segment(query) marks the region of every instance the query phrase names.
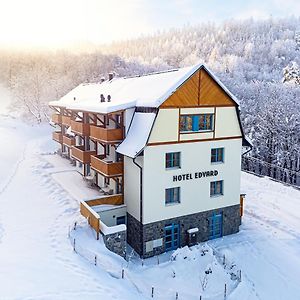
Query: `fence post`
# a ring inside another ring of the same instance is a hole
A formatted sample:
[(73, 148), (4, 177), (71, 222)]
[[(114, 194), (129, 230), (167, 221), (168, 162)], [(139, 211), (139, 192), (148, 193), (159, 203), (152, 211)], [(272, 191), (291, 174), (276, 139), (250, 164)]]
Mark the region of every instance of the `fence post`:
[(124, 269), (122, 269), (122, 279), (124, 279)]
[(95, 255), (95, 266), (97, 266), (97, 255)]
[(75, 253), (76, 251), (75, 246), (76, 242), (74, 237), (73, 244), (73, 249)]
[(157, 256), (157, 262), (159, 266), (159, 256)]
[(68, 227), (68, 238), (70, 238), (70, 224)]
[(200, 294), (200, 300), (202, 300), (202, 296)]
[(227, 287), (225, 282), (224, 291), (224, 300), (226, 300), (227, 294)]
[(75, 220), (74, 227), (73, 229), (76, 230), (77, 222)]
[(178, 300), (178, 292), (176, 292), (176, 300)]
[(154, 287), (152, 287), (151, 294), (152, 299), (154, 296)]
[(142, 258), (142, 266), (144, 266), (144, 260)]
[(241, 283), (242, 279), (242, 271), (240, 269), (239, 274), (239, 280)]
[(223, 265), (225, 265), (226, 260), (225, 255), (224, 253), (223, 258)]

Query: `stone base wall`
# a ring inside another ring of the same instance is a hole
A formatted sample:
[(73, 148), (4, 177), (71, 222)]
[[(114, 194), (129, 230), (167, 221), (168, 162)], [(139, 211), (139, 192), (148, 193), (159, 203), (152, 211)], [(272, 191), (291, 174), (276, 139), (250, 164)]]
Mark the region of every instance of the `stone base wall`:
[(143, 233), (143, 227), (141, 223), (136, 219), (128, 213), (127, 214), (127, 241), (130, 246), (141, 256), (142, 256)]
[(123, 257), (124, 258), (126, 258), (126, 231), (120, 231), (122, 232), (112, 233), (114, 234), (104, 235), (103, 233), (103, 239), (106, 246), (109, 250)]
[[(127, 238), (128, 242), (136, 251), (141, 257), (145, 258), (160, 254), (165, 252), (165, 246), (164, 229), (166, 225), (173, 223), (179, 224), (180, 228), (180, 247), (182, 247), (189, 244), (189, 235), (187, 230), (196, 227), (200, 230), (196, 233), (195, 243), (206, 241), (209, 239), (209, 219), (215, 212), (216, 214), (223, 213), (223, 219), (222, 234), (223, 236), (239, 232), (239, 227), (241, 223), (240, 210), (240, 204), (232, 206), (193, 214), (174, 218), (143, 225), (131, 215), (127, 213)], [(149, 251), (149, 241), (153, 241), (154, 239), (156, 244), (158, 241), (158, 246)]]

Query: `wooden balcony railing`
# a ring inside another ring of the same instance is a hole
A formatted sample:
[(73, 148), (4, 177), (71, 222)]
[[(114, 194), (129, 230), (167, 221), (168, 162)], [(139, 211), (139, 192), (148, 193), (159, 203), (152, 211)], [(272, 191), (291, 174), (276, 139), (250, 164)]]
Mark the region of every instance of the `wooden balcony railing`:
[(69, 116), (64, 116), (63, 114), (62, 119), (61, 123), (64, 125), (69, 126), (71, 125), (71, 117)]
[(90, 125), (82, 122), (71, 120), (71, 128), (72, 132), (76, 133), (77, 134), (83, 136), (89, 136), (90, 134)]
[(70, 147), (75, 145), (75, 138), (73, 137), (63, 136), (63, 140), (62, 140), (64, 145), (68, 146)]
[(93, 206), (106, 204), (115, 205), (122, 205), (124, 202), (123, 195), (121, 194), (115, 194), (117, 195), (113, 195), (85, 201), (81, 201), (80, 205), (80, 209), (81, 215), (85, 217), (88, 221), (89, 225), (96, 231), (96, 236), (97, 240), (99, 239), (100, 227), (100, 217), (98, 213), (93, 209)]
[(63, 139), (62, 133), (60, 132), (53, 132), (52, 135), (52, 139), (57, 142), (60, 143), (62, 143)]
[(103, 175), (107, 177), (121, 176), (123, 173), (123, 162), (115, 162), (105, 161), (103, 155), (92, 155), (91, 158), (91, 166), (94, 170)]
[(114, 194), (116, 195), (112, 195), (101, 197), (96, 199), (88, 200), (85, 201), (88, 205), (92, 207), (93, 206), (106, 204), (115, 205), (120, 205), (124, 204), (123, 195), (121, 194)]
[(71, 155), (73, 158), (85, 164), (87, 164), (91, 162), (91, 155), (95, 155), (96, 153), (96, 151), (94, 150), (84, 150), (84, 146), (73, 146), (72, 148)]
[(54, 113), (53, 115), (52, 113), (51, 119), (53, 123), (57, 124), (61, 124), (62, 122), (62, 115), (60, 114)]
[(123, 134), (123, 130), (122, 128), (112, 129), (105, 128), (93, 125), (90, 125), (90, 136), (91, 138), (99, 141), (108, 142), (120, 141), (124, 139)]

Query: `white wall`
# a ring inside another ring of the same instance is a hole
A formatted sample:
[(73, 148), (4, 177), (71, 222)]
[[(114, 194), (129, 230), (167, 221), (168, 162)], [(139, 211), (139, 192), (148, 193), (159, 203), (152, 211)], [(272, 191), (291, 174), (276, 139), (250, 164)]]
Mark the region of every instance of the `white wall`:
[(135, 108), (130, 108), (132, 109), (126, 109), (124, 113), (125, 125), (124, 123), (125, 127), (125, 134), (127, 134), (129, 127), (131, 123), (132, 118), (134, 114)]
[(119, 207), (113, 208), (106, 210), (97, 212), (99, 215), (102, 222), (107, 226), (113, 226), (117, 225), (117, 217), (125, 216), (126, 218), (126, 206), (121, 206)]
[[(179, 140), (182, 141), (195, 140), (210, 139), (214, 139), (214, 132), (186, 133), (181, 133), (178, 138), (179, 122), (179, 108), (173, 109), (160, 109), (149, 138), (149, 143), (174, 142)], [(232, 137), (242, 136), (237, 116), (235, 107), (216, 107), (215, 124), (215, 138)], [(215, 111), (214, 107), (201, 107), (197, 108), (180, 108), (180, 114), (195, 114), (214, 113)]]
[[(132, 159), (124, 156), (124, 201), (127, 207), (127, 212), (140, 221), (140, 169), (134, 164)], [(143, 157), (137, 157), (136, 161), (139, 165), (143, 165)]]
[(177, 109), (160, 109), (157, 116), (150, 136), (149, 141), (151, 143), (157, 142), (161, 142), (178, 141), (178, 137), (179, 115), (179, 110)]
[(217, 107), (216, 110), (216, 116), (215, 133), (215, 137), (217, 138), (226, 137), (237, 136), (241, 136), (241, 132), (237, 116), (236, 109), (235, 107)]
[[(188, 143), (180, 143), (156, 146), (149, 146), (144, 149), (143, 198), (143, 223), (145, 224), (161, 220), (218, 208), (237, 204), (239, 203), (240, 187), (241, 139), (232, 139), (230, 140)], [(202, 171), (209, 171), (212, 170), (218, 170), (218, 176), (214, 177), (201, 178), (178, 182), (173, 182), (173, 175), (177, 175)], [(181, 169), (165, 170), (165, 153), (181, 151)], [(165, 188), (181, 186), (181, 203), (165, 206)], [(211, 158), (211, 148), (217, 148), (220, 147), (225, 147), (225, 163), (221, 164), (212, 164), (210, 160)], [(224, 195), (217, 197), (210, 197), (210, 182), (216, 180), (224, 180)], [(128, 174), (126, 183), (131, 180), (136, 184), (138, 178), (133, 178), (128, 181)]]

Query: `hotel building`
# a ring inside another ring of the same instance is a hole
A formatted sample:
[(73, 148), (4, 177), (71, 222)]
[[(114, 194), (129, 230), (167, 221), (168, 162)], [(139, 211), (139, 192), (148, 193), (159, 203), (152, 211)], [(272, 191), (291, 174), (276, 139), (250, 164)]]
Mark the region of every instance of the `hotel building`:
[(114, 78), (110, 74), (109, 79), (98, 83), (81, 84), (59, 100), (48, 103), (56, 112), (52, 118), (58, 130), (53, 133), (53, 139), (60, 143), (61, 151), (63, 155), (72, 159), (85, 179), (99, 189), (99, 198), (83, 200), (81, 204), (81, 212), (88, 220), (90, 225), (107, 240), (106, 235), (116, 235), (115, 244), (106, 246), (121, 255), (122, 235), (141, 257), (148, 257), (186, 245), (193, 245), (199, 242), (238, 232), (241, 222), (242, 206), (240, 193), (241, 157), (243, 148), (252, 148), (244, 135), (240, 120), (238, 101), (207, 67), (202, 65), (134, 77)]

